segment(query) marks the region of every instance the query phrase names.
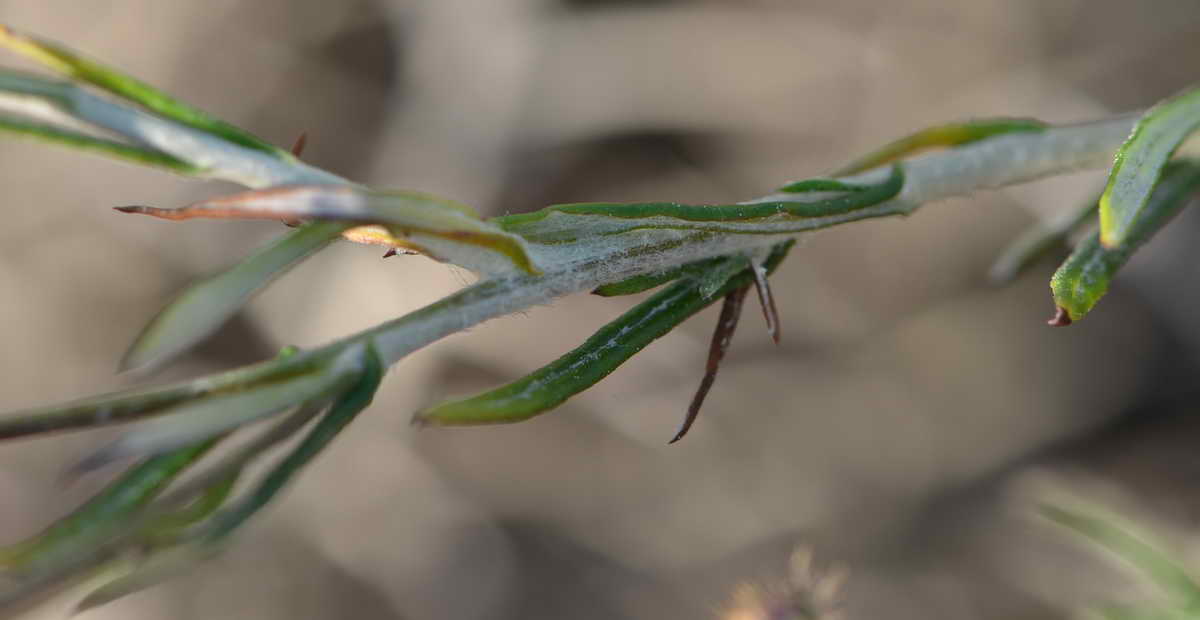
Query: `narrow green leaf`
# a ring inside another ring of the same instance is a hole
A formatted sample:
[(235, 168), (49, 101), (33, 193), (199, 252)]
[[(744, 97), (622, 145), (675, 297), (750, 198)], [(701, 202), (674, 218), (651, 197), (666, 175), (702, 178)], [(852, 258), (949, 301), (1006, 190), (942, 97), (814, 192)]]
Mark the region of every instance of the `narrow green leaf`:
[(1101, 243), (1099, 233), (1093, 234), (1081, 242), (1053, 276), (1050, 284), (1056, 306), (1060, 311), (1051, 324), (1064, 326), (1085, 316), (1107, 291), (1111, 280), (1139, 247), (1150, 239), (1185, 206), (1200, 186), (1200, 162), (1181, 160), (1168, 165), (1158, 186), (1132, 228), (1121, 243), (1114, 247), (1106, 247)]
[[(730, 291), (751, 283), (754, 277), (745, 266), (745, 256), (723, 259), (742, 268), (738, 274), (725, 280), (724, 285), (707, 297), (701, 293), (702, 283), (698, 280), (684, 279), (668, 287), (601, 328), (580, 346), (551, 363), (512, 383), (470, 398), (443, 403), (417, 413), (413, 423), (439, 425), (466, 425), (519, 422), (554, 408), (572, 396), (594, 385), (643, 348)], [(774, 247), (765, 264), (768, 270), (774, 270), (795, 242), (789, 241)]]
[(150, 458), (133, 467), (81, 507), (32, 538), (0, 551), (0, 565), (16, 571), (36, 573), (54, 569), (59, 565), (69, 564), (76, 558), (89, 555), (121, 530), (126, 521), (152, 499), (176, 477), (200, 458), (217, 443), (218, 439), (211, 439)]
[(189, 402), (168, 410), (161, 415), (136, 425), (116, 440), (83, 459), (74, 469), (85, 472), (93, 470), (112, 462), (131, 457), (157, 454), (221, 434), (308, 401), (320, 400), (342, 389), (354, 376), (355, 368), (332, 366), (278, 382), (255, 386), (227, 394), (220, 394)]
[[(903, 172), (901, 166), (896, 165), (889, 176), (881, 183), (847, 192), (840, 196), (814, 202), (788, 201), (718, 205), (692, 205), (676, 203), (581, 203), (551, 206), (527, 216), (553, 212), (581, 215), (597, 215), (626, 219), (643, 219), (657, 217), (665, 217), (694, 222), (720, 222), (754, 220), (785, 214), (796, 217), (821, 217), (843, 213), (871, 206), (898, 194), (903, 185)], [(522, 216), (505, 216), (502, 221), (508, 222), (519, 221)]]
[(177, 485), (155, 502), (155, 508), (163, 508), (163, 516), (170, 517), (172, 509), (186, 505), (220, 485), (226, 480), (237, 479), (245, 467), (252, 461), (264, 455), (274, 446), (291, 437), (327, 407), (328, 403), (307, 403), (298, 410), (279, 421), (264, 432), (235, 450), (220, 457), (209, 467)]
[(48, 68), (136, 103), (164, 117), (216, 136), (235, 144), (271, 154), (282, 159), (292, 159), (291, 154), (260, 139), (246, 131), (217, 119), (202, 111), (177, 100), (149, 85), (114, 69), (82, 56), (55, 43), (17, 32), (0, 23), (0, 46), (18, 53)]
[(951, 147), (964, 145), (1000, 135), (1015, 133), (1042, 132), (1047, 128), (1046, 124), (1035, 119), (1011, 118), (993, 118), (991, 119), (979, 119), (930, 127), (896, 140), (865, 156), (856, 160), (834, 172), (832, 176), (849, 176), (934, 148)]
[(1117, 152), (1107, 185), (1100, 201), (1101, 242), (1108, 247), (1114, 247), (1126, 241), (1149, 202), (1153, 191), (1163, 173), (1165, 164), (1187, 137), (1200, 128), (1200, 88), (1194, 88), (1160, 103), (1145, 113), (1135, 126), (1130, 136)]
[(1140, 571), (1147, 579), (1165, 592), (1181, 601), (1195, 601), (1200, 595), (1200, 589), (1187, 572), (1162, 551), (1107, 519), (1053, 505), (1043, 504), (1040, 508), (1041, 513), (1051, 520), (1074, 531), (1114, 554)]
[(186, 544), (178, 546), (158, 549), (153, 549), (148, 556), (128, 561), (133, 564), (91, 592), (75, 605), (73, 613), (78, 614), (146, 589), (176, 576), (186, 573), (219, 552), (219, 547), (196, 544)]
[(176, 543), (184, 539), (188, 528), (204, 520), (217, 511), (231, 495), (241, 474), (241, 470), (235, 470), (212, 483), (188, 503), (178, 509), (158, 514), (138, 529), (139, 540), (151, 545), (158, 546)]
[(127, 161), (138, 164), (160, 168), (186, 175), (202, 175), (204, 170), (167, 154), (155, 150), (100, 138), (39, 123), (35, 123), (0, 115), (0, 131), (6, 132), (72, 148), (93, 152), (113, 158)]
[(1036, 223), (1025, 231), (1009, 244), (993, 264), (989, 271), (989, 281), (997, 285), (1010, 283), (1042, 257), (1056, 249), (1067, 250), (1070, 235), (1095, 217), (1098, 207), (1098, 196), (1079, 208), (1055, 220)]
[(8, 413), (0, 417), (0, 440), (37, 434), (127, 422), (159, 414), (166, 409), (184, 402), (227, 391), (244, 389), (262, 382), (278, 381), (314, 370), (338, 352), (331, 349), (291, 355), (282, 354), (278, 358), (210, 376), (156, 387), (131, 389), (50, 406)]
[(357, 382), (334, 402), (329, 410), (300, 442), (278, 465), (268, 472), (255, 488), (228, 508), (214, 515), (206, 527), (202, 540), (216, 542), (228, 535), (272, 500), (299, 471), (321, 452), (357, 415), (370, 404), (381, 382), (386, 368), (372, 345), (355, 349), (361, 354), (362, 370)]
[[(850, 220), (896, 214), (897, 210), (867, 210), (896, 197), (904, 187), (904, 173), (901, 164), (891, 166), (889, 175), (876, 184), (820, 200), (783, 199), (770, 201), (720, 205), (693, 205), (664, 202), (638, 203), (582, 203), (550, 206), (535, 212), (497, 217), (490, 220), (506, 231), (514, 233), (531, 242), (552, 244), (572, 242), (582, 237), (619, 234), (640, 230), (678, 230), (732, 234), (778, 234), (813, 230)], [(860, 212), (858, 218), (838, 217)]]
[(137, 369), (161, 363), (178, 355), (206, 338), (233, 316), (259, 289), (335, 239), (352, 224), (342, 222), (318, 222), (305, 225), (274, 240), (228, 270), (194, 283), (156, 315), (138, 337), (121, 362), (121, 370)]
[(870, 189), (870, 185), (848, 183), (839, 180), (827, 178), (813, 178), (792, 182), (782, 187), (777, 191), (788, 193), (840, 192), (855, 192)]
[(122, 391), (51, 406), (11, 412), (0, 417), (0, 439), (9, 439), (31, 435), (118, 423), (155, 414), (168, 407), (205, 393), (207, 389), (189, 382), (179, 382), (171, 385)]

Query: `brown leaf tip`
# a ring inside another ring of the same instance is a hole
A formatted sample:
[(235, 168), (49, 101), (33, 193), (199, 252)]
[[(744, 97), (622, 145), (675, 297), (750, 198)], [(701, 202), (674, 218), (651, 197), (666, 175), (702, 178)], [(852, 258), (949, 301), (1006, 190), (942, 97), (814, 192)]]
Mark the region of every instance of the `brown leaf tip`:
[(1055, 314), (1051, 319), (1047, 321), (1048, 325), (1056, 327), (1063, 327), (1071, 325), (1072, 321), (1067, 310), (1061, 306), (1057, 306)]
[(399, 255), (404, 256), (418, 255), (418, 252), (404, 248), (400, 248), (392, 247), (387, 250), (383, 256), (384, 259)]
[(306, 131), (300, 134), (291, 147), (290, 151), (294, 156), (299, 157), (302, 155), (307, 143), (308, 135)]

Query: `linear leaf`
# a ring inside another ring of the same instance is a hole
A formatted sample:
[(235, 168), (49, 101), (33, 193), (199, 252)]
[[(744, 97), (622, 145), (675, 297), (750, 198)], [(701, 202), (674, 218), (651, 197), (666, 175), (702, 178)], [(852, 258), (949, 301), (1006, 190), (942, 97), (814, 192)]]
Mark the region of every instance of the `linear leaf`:
[(792, 182), (782, 187), (777, 191), (788, 193), (844, 192), (856, 192), (871, 189), (870, 185), (851, 183), (829, 178), (812, 178)]
[(1043, 256), (1058, 248), (1067, 249), (1070, 235), (1095, 217), (1098, 207), (1098, 196), (1081, 207), (1054, 220), (1045, 222), (1038, 222), (1021, 233), (1014, 241), (1009, 244), (994, 262), (989, 271), (989, 280), (994, 284), (1006, 284), (1011, 282)]
[(164, 117), (219, 137), (229, 142), (271, 154), (282, 159), (292, 158), (290, 154), (237, 127), (217, 119), (202, 111), (175, 99), (163, 92), (137, 79), (78, 54), (58, 44), (18, 32), (0, 23), (0, 45), (24, 56), (48, 68), (136, 103)]
[(666, 202), (628, 203), (584, 203), (553, 205), (534, 212), (495, 217), (490, 220), (505, 230), (519, 235), (527, 240), (547, 244), (572, 242), (584, 237), (617, 234), (641, 230), (678, 230), (732, 234), (781, 234), (811, 230), (847, 221), (846, 214), (862, 213), (864, 218), (887, 215), (881, 212), (871, 213), (868, 208), (895, 198), (904, 187), (904, 170), (900, 164), (893, 164), (887, 177), (876, 183), (819, 200), (777, 199), (778, 195), (766, 202), (697, 205)]
[(843, 195), (813, 202), (787, 201), (717, 205), (694, 205), (666, 202), (644, 203), (579, 203), (549, 206), (539, 212), (495, 218), (509, 224), (540, 219), (553, 212), (580, 215), (598, 215), (623, 219), (641, 219), (655, 217), (671, 218), (691, 222), (719, 222), (751, 220), (783, 215), (798, 217), (821, 217), (864, 208), (895, 196), (903, 187), (903, 172), (901, 166), (893, 166), (892, 173), (881, 183), (843, 192)]
[(360, 355), (363, 366), (357, 382), (337, 399), (328, 411), (299, 443), (278, 465), (268, 472), (256, 487), (232, 505), (218, 513), (208, 523), (202, 539), (214, 542), (224, 538), (270, 502), (298, 472), (314, 458), (364, 409), (369, 406), (382, 380), (386, 368), (372, 346), (354, 348)]
[(1146, 207), (1168, 161), (1176, 150), (1200, 125), (1200, 88), (1195, 88), (1160, 103), (1145, 113), (1135, 126), (1130, 136), (1117, 152), (1107, 185), (1100, 201), (1101, 242), (1108, 247), (1113, 247), (1125, 241)]
[(892, 142), (871, 153), (852, 162), (834, 172), (832, 176), (849, 176), (934, 148), (960, 146), (996, 136), (1013, 133), (1041, 132), (1048, 128), (1046, 124), (1035, 119), (1013, 118), (990, 118), (973, 120), (936, 126), (921, 130)]
[[(742, 255), (725, 259), (743, 269), (706, 298), (701, 292), (703, 284), (698, 280), (684, 279), (663, 290), (601, 328), (581, 345), (551, 363), (512, 383), (466, 399), (449, 401), (414, 414), (414, 423), (437, 425), (469, 425), (518, 422), (552, 409), (576, 394), (594, 385), (642, 349), (730, 291), (750, 284), (754, 280)], [(790, 240), (774, 247), (765, 266), (771, 270), (777, 267), (793, 244)]]
[(93, 553), (96, 547), (118, 532), (126, 521), (159, 493), (163, 488), (216, 444), (217, 440), (213, 439), (180, 448), (172, 452), (152, 457), (133, 467), (78, 509), (58, 521), (36, 536), (0, 551), (0, 565), (16, 571), (37, 573), (55, 569), (59, 564), (69, 564), (73, 559)]
[(1180, 601), (1195, 601), (1200, 595), (1200, 588), (1186, 571), (1162, 551), (1129, 531), (1114, 524), (1111, 519), (1102, 518), (1076, 510), (1045, 504), (1040, 507), (1040, 511), (1045, 517), (1081, 535), (1114, 554), (1137, 569), (1154, 584)]
[(6, 132), (81, 150), (89, 151), (138, 164), (152, 166), (187, 175), (203, 175), (203, 169), (167, 154), (154, 150), (96, 137), (40, 123), (36, 123), (0, 115), (0, 131)]
[(94, 589), (75, 605), (73, 613), (78, 614), (114, 601), (118, 599), (154, 586), (175, 576), (188, 572), (204, 561), (210, 558), (219, 551), (219, 547), (194, 544), (185, 544), (161, 549), (153, 549), (147, 557), (131, 560), (134, 564)]
[(165, 408), (206, 393), (209, 387), (196, 385), (192, 382), (178, 382), (170, 385), (122, 391), (49, 406), (6, 413), (0, 417), (0, 439), (9, 439), (31, 435), (124, 422), (141, 417), (155, 414)]
[(1111, 280), (1137, 249), (1151, 238), (1185, 206), (1200, 187), (1200, 162), (1181, 160), (1168, 165), (1159, 184), (1132, 228), (1121, 243), (1111, 248), (1103, 245), (1100, 240), (1100, 233), (1093, 234), (1079, 244), (1052, 277), (1050, 284), (1058, 313), (1051, 324), (1064, 325), (1080, 319), (1089, 312), (1107, 291)]
[(161, 363), (180, 354), (206, 338), (232, 317), (259, 290), (305, 258), (319, 250), (338, 237), (350, 224), (342, 222), (317, 222), (305, 225), (270, 242), (230, 269), (192, 284), (155, 316), (135, 341), (120, 363), (121, 370), (137, 369)]
[[(168, 509), (187, 504), (228, 479), (236, 479), (248, 463), (262, 456), (271, 448), (294, 435), (327, 407), (327, 403), (314, 403), (310, 402), (277, 422), (261, 434), (232, 452), (221, 456), (209, 467), (177, 485), (157, 501), (155, 506)], [(162, 516), (170, 517), (169, 511)]]
[(282, 357), (199, 379), (187, 380), (156, 387), (130, 389), (49, 406), (7, 413), (0, 417), (0, 440), (37, 434), (127, 422), (159, 414), (166, 409), (184, 402), (227, 391), (244, 389), (262, 382), (277, 381), (310, 371), (326, 362), (326, 356), (336, 353), (330, 350), (294, 355), (286, 359)]
[(182, 404), (135, 426), (116, 440), (81, 461), (75, 470), (88, 471), (123, 458), (156, 454), (221, 434), (265, 417), (311, 401), (319, 401), (343, 389), (360, 371), (344, 351), (339, 357), (306, 373), (273, 382), (251, 386), (225, 394), (219, 394)]
[(204, 520), (220, 508), (231, 495), (242, 472), (237, 469), (210, 484), (199, 493), (193, 496), (191, 501), (174, 510), (157, 514), (139, 529), (139, 538), (146, 543), (154, 545), (171, 544), (184, 539), (189, 527)]

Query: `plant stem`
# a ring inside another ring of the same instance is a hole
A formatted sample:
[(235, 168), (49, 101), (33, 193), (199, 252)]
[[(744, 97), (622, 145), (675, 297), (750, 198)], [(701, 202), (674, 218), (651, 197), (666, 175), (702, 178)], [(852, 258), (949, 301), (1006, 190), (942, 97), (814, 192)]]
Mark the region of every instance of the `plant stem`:
[[(804, 232), (796, 228), (814, 230), (867, 218), (909, 214), (927, 203), (1073, 171), (1106, 167), (1139, 116), (1132, 114), (1086, 123), (1051, 128), (1043, 132), (1005, 135), (966, 146), (916, 157), (905, 164), (906, 184), (898, 197), (870, 208), (826, 217), (787, 222), (788, 232), (746, 235), (716, 234), (651, 229), (576, 241), (568, 244), (531, 244), (531, 250), (546, 269), (542, 276), (509, 276), (483, 280), (424, 308), (329, 345), (338, 347), (361, 340), (373, 340), (385, 364), (392, 365), (407, 355), (439, 339), (488, 320), (548, 302), (560, 296), (588, 290), (640, 274), (656, 272), (696, 260), (737, 251), (765, 247)], [(748, 202), (819, 200), (822, 196), (776, 193)], [(855, 183), (879, 183), (888, 173), (888, 169), (876, 169), (843, 180)]]

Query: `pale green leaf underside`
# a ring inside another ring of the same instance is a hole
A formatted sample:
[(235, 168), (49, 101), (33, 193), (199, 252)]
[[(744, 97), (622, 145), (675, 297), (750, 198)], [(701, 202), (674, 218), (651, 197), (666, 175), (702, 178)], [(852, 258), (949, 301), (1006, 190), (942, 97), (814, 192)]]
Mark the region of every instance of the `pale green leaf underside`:
[(164, 153), (151, 149), (105, 139), (40, 123), (32, 122), (0, 114), (0, 131), (80, 150), (90, 151), (132, 163), (165, 169), (177, 173), (191, 175), (203, 174), (203, 169)]
[(1076, 231), (1083, 228), (1090, 220), (1094, 220), (1098, 207), (1098, 197), (1093, 197), (1090, 201), (1053, 221), (1039, 222), (1031, 226), (1006, 247), (993, 263), (988, 274), (990, 282), (994, 284), (1005, 284), (1010, 283), (1042, 257), (1060, 248), (1064, 250), (1068, 249), (1069, 237)]
[(254, 149), (282, 158), (291, 158), (290, 154), (256, 137), (244, 130), (217, 119), (133, 77), (78, 54), (58, 44), (20, 33), (0, 23), (0, 45), (48, 68), (142, 106), (164, 117), (221, 138), (237, 145)]
[(353, 225), (345, 222), (318, 222), (305, 225), (270, 242), (230, 269), (196, 282), (191, 285), (153, 318), (125, 355), (121, 364), (121, 370), (136, 369), (163, 362), (188, 349), (214, 332), (237, 312), (254, 293), (308, 256), (324, 247)]
[(1164, 101), (1150, 110), (1140, 119), (1130, 136), (1117, 152), (1107, 185), (1100, 201), (1101, 242), (1107, 246), (1112, 247), (1125, 241), (1136, 221), (1140, 216), (1161, 176), (1164, 166), (1176, 150), (1200, 125), (1200, 87)]
[(317, 400), (337, 391), (351, 375), (326, 368), (320, 368), (311, 373), (281, 381), (227, 394), (218, 395), (188, 403), (166, 411), (161, 415), (136, 425), (119, 438), (85, 459), (76, 469), (82, 471), (92, 470), (114, 461), (131, 457), (157, 454), (212, 437), (305, 402)]

